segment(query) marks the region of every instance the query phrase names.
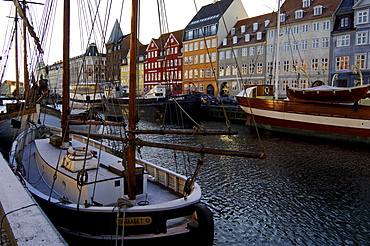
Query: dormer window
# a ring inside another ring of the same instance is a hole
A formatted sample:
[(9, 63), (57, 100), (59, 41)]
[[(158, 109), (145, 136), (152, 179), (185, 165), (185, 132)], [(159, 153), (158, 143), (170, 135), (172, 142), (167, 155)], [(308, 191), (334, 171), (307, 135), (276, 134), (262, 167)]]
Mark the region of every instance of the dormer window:
[(266, 28), (270, 23), (270, 20), (266, 20), (264, 22)]
[(227, 38), (223, 39), (223, 45), (227, 45), (227, 39), (225, 39)]
[(304, 12), (303, 10), (298, 10), (296, 11), (295, 12), (295, 19), (299, 19), (303, 18)]
[(233, 38), (233, 44), (239, 43), (238, 42), (238, 38), (239, 37), (235, 36)]
[(280, 22), (285, 22), (286, 20), (286, 16), (288, 16), (284, 13), (280, 14)]
[(241, 33), (244, 33), (246, 31), (246, 27), (247, 26), (243, 25), (241, 27)]
[(245, 37), (245, 42), (249, 42), (250, 40), (250, 34), (246, 34)]
[(342, 17), (340, 20), (340, 28), (344, 28), (349, 27), (350, 19), (348, 16), (344, 16), (346, 17)]
[(258, 29), (258, 23), (253, 23), (253, 32), (256, 32)]
[(257, 40), (261, 40), (262, 38), (262, 32), (257, 32)]
[(310, 7), (310, 6), (312, 2), (312, 0), (302, 0), (302, 4), (303, 8), (305, 8)]
[(231, 35), (235, 35), (236, 32), (236, 28), (232, 28), (231, 31)]
[(314, 9), (314, 15), (321, 15), (323, 12), (323, 6), (321, 5), (317, 6), (315, 6)]

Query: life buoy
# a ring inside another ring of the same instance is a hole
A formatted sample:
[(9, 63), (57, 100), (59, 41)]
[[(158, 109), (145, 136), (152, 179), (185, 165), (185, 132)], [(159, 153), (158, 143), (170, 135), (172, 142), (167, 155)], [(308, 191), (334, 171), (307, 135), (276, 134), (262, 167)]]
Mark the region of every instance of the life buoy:
[(269, 87), (265, 87), (264, 91), (266, 96), (267, 95), (270, 93), (270, 88)]
[(70, 148), (69, 146), (68, 153), (75, 156), (85, 156), (85, 152), (88, 152), (86, 153), (87, 155), (90, 154), (91, 156), (92, 152), (85, 147), (75, 147), (71, 146)]

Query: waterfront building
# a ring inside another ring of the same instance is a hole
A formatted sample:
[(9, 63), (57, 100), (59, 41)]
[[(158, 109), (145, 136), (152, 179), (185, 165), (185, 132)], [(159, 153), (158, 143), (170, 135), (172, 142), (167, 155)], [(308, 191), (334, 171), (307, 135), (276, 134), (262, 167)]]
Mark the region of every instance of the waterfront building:
[(62, 96), (62, 80), (63, 72), (62, 61), (57, 61), (51, 65), (43, 66), (40, 67), (37, 73), (39, 78), (42, 73), (43, 77), (43, 78), (48, 80), (48, 83), (50, 94)]
[[(145, 56), (147, 45), (141, 45), (138, 47), (138, 51), (137, 74), (137, 88), (136, 86), (137, 95), (142, 96), (144, 93), (144, 66)], [(122, 91), (125, 94), (129, 92), (130, 70), (130, 65), (129, 60), (130, 62), (129, 50), (127, 50), (127, 52), (124, 56), (122, 60), (121, 69), (121, 76), (120, 74)]]
[[(277, 18), (272, 19), (269, 28), (267, 28), (266, 53), (267, 78), (270, 74), (275, 75), (275, 64), (279, 73), (277, 93), (280, 98), (286, 96), (286, 87), (296, 87), (303, 88), (310, 87), (316, 81), (321, 81), (328, 85), (330, 80), (329, 75), (330, 40), (332, 27), (332, 18), (341, 1), (342, 0), (334, 0), (330, 1), (326, 0), (286, 0), (281, 7), (280, 20), (280, 30), (277, 32)], [(278, 34), (280, 39), (279, 47), (276, 47), (277, 39)], [(276, 64), (276, 57), (277, 51), (279, 54), (279, 60)], [(275, 77), (273, 76), (271, 83), (275, 83)]]
[(370, 24), (369, 17), (370, 1), (362, 0), (343, 0), (335, 15), (334, 26), (332, 34), (332, 46), (333, 48), (330, 67), (334, 78), (333, 83), (337, 86), (341, 86), (345, 87), (357, 85), (360, 83), (360, 76), (357, 70), (361, 70), (364, 84), (370, 84), (370, 64), (369, 60), (370, 50), (369, 36)]
[(146, 59), (144, 69), (145, 91), (148, 91), (156, 85), (160, 84), (167, 85), (172, 94), (183, 94), (182, 77), (183, 60), (182, 55), (182, 46), (183, 30), (179, 30), (177, 31), (163, 34), (157, 39), (152, 39), (146, 49)]
[(183, 87), (185, 91), (189, 90), (193, 90), (212, 95), (219, 96), (219, 89), (217, 83), (216, 71), (218, 66), (217, 49), (230, 30), (238, 20), (247, 18), (247, 14), (241, 0), (221, 0), (202, 7), (189, 23), (184, 30), (183, 43)]
[(234, 26), (218, 48), (218, 86), (220, 89), (220, 97), (233, 97), (241, 91), (241, 85), (245, 84), (252, 85), (257, 84), (259, 85), (266, 84), (266, 47), (265, 43), (266, 39), (266, 28), (270, 25), (271, 18), (275, 18), (276, 14), (271, 13), (265, 15), (239, 20)]

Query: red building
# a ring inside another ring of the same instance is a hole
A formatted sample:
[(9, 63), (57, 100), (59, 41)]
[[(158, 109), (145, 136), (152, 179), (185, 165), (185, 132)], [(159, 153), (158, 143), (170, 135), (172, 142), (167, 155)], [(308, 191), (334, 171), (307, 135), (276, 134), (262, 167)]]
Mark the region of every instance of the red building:
[(153, 86), (160, 84), (168, 85), (169, 90), (174, 94), (182, 94), (183, 85), (182, 84), (182, 42), (183, 30), (173, 32), (164, 34), (157, 39), (152, 39), (147, 48), (146, 53), (146, 58), (144, 70), (144, 86), (146, 91), (150, 90)]

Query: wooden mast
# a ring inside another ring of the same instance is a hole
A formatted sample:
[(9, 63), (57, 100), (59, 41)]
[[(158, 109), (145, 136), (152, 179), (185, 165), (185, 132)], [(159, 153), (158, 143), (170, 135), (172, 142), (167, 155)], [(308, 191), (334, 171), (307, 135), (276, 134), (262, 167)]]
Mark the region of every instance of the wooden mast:
[(16, 82), (16, 93), (15, 95), (17, 103), (19, 102), (20, 89), (19, 88), (19, 70), (18, 66), (19, 62), (18, 53), (18, 16), (16, 11), (15, 14), (15, 64)]
[(62, 137), (63, 147), (69, 147), (69, 139), (68, 126), (67, 122), (70, 109), (69, 108), (69, 82), (70, 78), (69, 63), (69, 49), (70, 31), (69, 33), (70, 27), (70, 0), (64, 0), (64, 5), (63, 28), (63, 82), (62, 89), (63, 87), (62, 100)]
[(130, 45), (130, 70), (129, 93), (129, 112), (128, 127), (129, 131), (128, 138), (129, 141), (128, 146), (128, 160), (127, 164), (128, 184), (128, 195), (130, 200), (136, 200), (135, 189), (136, 185), (135, 166), (135, 154), (136, 148), (135, 139), (135, 135), (134, 131), (136, 127), (136, 113), (135, 109), (136, 101), (136, 68), (137, 54), (136, 50), (137, 34), (138, 4), (138, 0), (132, 0), (131, 24)]
[[(27, 22), (25, 19), (27, 18), (24, 18), (23, 21), (23, 45), (24, 55), (23, 59), (24, 73), (24, 91), (25, 105), (29, 105), (29, 101), (30, 97), (29, 93), (30, 91), (29, 89), (30, 87), (28, 79), (29, 75), (28, 76), (27, 57), (27, 34), (26, 36), (27, 30)], [(25, 14), (26, 5), (25, 0), (23, 3), (23, 11)]]

